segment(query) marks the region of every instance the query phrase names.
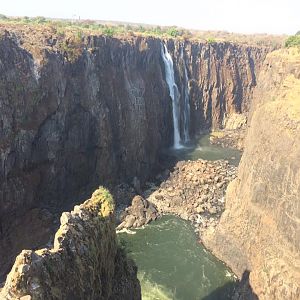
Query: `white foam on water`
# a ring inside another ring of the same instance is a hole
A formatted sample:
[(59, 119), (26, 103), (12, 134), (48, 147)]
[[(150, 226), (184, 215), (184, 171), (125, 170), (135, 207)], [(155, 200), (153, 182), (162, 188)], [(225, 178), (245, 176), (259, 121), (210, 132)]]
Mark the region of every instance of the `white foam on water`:
[(145, 273), (140, 273), (139, 275), (139, 279), (141, 284), (142, 294), (142, 299), (145, 300), (177, 300), (173, 292), (165, 287), (154, 282), (147, 278), (146, 279)]
[(124, 228), (120, 230), (116, 230), (117, 235), (119, 233), (123, 233), (132, 234), (130, 235), (136, 234), (136, 232), (126, 228)]

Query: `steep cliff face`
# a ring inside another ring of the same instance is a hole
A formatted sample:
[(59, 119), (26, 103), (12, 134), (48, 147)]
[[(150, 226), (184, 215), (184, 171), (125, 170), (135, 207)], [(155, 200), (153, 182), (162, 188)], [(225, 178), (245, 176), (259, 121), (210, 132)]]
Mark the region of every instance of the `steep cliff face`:
[(251, 124), (246, 137), (245, 149), (238, 172), (238, 178), (229, 185), (227, 192), (226, 208), (216, 232), (212, 232), (206, 236), (206, 244), (236, 272), (241, 275), (245, 270), (250, 270), (250, 284), (260, 299), (300, 299), (300, 204), (299, 200), (300, 190), (300, 86), (300, 52), (296, 49), (276, 51), (268, 55), (258, 80), (258, 86), (255, 92), (251, 120)]
[[(131, 182), (133, 177), (146, 178), (156, 166), (160, 149), (170, 144), (172, 125), (170, 114), (171, 104), (167, 88), (163, 78), (160, 62), (160, 42), (152, 39), (145, 40), (139, 39), (125, 41), (102, 37), (90, 37), (84, 46), (77, 45), (82, 52), (75, 61), (70, 61), (70, 54), (51, 47), (47, 44), (37, 45), (31, 53), (20, 45), (20, 41), (6, 33), (0, 42), (0, 81), (1, 141), (0, 188), (1, 192), (0, 205), (0, 228), (1, 240), (0, 253), (2, 257), (13, 255), (28, 245), (26, 240), (34, 244), (46, 243), (49, 235), (44, 236), (34, 235), (30, 239), (30, 232), (42, 232), (47, 225), (39, 227), (48, 217), (49, 213), (40, 213), (41, 222), (35, 221), (32, 209), (46, 208), (51, 211), (60, 209), (73, 201), (79, 202), (100, 183), (124, 181)], [(16, 231), (21, 232), (20, 241), (16, 243)], [(0, 261), (0, 269), (2, 270), (6, 259)]]
[(136, 300), (141, 299), (141, 294), (139, 282), (137, 278), (137, 269), (132, 261), (128, 260), (123, 252), (117, 245), (116, 240), (115, 225), (113, 219), (113, 211), (114, 207), (112, 197), (107, 190), (100, 188), (93, 193), (91, 198), (79, 206), (75, 206), (71, 213), (63, 213), (61, 217), (61, 225), (55, 236), (53, 248), (33, 251), (25, 250), (17, 257), (14, 265), (0, 294), (0, 299), (30, 299), (34, 300), (53, 299), (87, 299)]
[[(129, 37), (125, 40), (105, 36), (61, 37), (52, 30), (39, 32), (29, 26), (7, 32), (0, 28), (0, 196), (0, 257), (0, 277), (6, 273), (14, 256), (22, 249), (47, 243), (51, 230), (52, 214), (81, 201), (98, 185), (124, 181), (131, 182), (136, 175), (142, 182), (157, 168), (160, 149), (172, 145), (172, 104), (165, 78), (164, 66), (161, 57), (161, 40), (149, 37)], [(248, 98), (255, 83), (255, 75), (266, 53), (264, 49), (243, 47), (230, 44), (207, 44), (192, 42), (181, 43), (168, 40), (168, 46), (173, 55), (176, 79), (181, 95), (181, 107), (186, 83), (188, 87), (191, 112), (190, 134), (195, 134), (201, 129), (219, 126), (227, 113), (243, 111), (248, 105)], [(184, 62), (187, 69), (188, 83), (184, 74)]]
[(204, 129), (216, 129), (223, 126), (227, 118), (236, 113), (247, 113), (250, 107), (253, 90), (256, 85), (257, 81), (256, 77), (269, 49), (223, 43), (219, 43), (205, 44), (186, 41), (182, 43), (178, 42), (168, 41), (168, 47), (173, 53), (175, 60), (175, 69), (177, 80), (179, 83), (181, 95), (184, 95), (185, 76), (184, 75), (184, 63), (187, 67), (188, 87), (191, 110), (191, 121), (190, 130), (192, 135)]

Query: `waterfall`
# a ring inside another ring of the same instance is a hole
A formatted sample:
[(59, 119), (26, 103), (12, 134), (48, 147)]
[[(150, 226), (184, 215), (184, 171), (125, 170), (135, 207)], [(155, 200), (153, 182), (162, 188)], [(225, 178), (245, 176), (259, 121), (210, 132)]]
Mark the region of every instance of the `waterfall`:
[(179, 124), (180, 118), (179, 97), (180, 97), (177, 85), (176, 85), (174, 76), (173, 61), (171, 56), (169, 53), (167, 48), (165, 44), (161, 44), (161, 53), (163, 60), (165, 68), (166, 81), (168, 85), (169, 89), (170, 96), (172, 100), (173, 125), (174, 129), (174, 148), (181, 148), (180, 139), (180, 128)]
[(181, 48), (182, 50), (182, 52), (181, 52), (184, 69), (184, 110), (183, 114), (184, 124), (183, 130), (184, 140), (185, 143), (190, 141), (189, 131), (190, 119), (190, 103), (188, 85), (188, 78), (186, 65), (183, 54), (183, 48)]

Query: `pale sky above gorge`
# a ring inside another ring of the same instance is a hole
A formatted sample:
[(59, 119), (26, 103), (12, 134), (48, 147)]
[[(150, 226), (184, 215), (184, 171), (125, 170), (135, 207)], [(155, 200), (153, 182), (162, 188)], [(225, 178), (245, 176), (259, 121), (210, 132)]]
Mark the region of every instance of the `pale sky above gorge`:
[(230, 0), (226, 1), (218, 0), (184, 0), (180, 1), (176, 0), (172, 1), (166, 0), (97, 0), (53, 0), (49, 1), (37, 0), (0, 0), (0, 13), (12, 16), (41, 16), (57, 18), (79, 18), (84, 19), (107, 20), (144, 23), (159, 25), (175, 25), (187, 28), (205, 30), (224, 30), (232, 32), (249, 33), (268, 33), (283, 34), (281, 33), (293, 34), (300, 30), (300, 0)]

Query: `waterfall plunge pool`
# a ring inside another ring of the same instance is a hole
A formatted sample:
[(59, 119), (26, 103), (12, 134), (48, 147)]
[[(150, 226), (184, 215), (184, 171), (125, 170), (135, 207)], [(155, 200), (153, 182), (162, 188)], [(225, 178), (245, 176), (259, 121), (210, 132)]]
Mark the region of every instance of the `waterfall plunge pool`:
[(128, 255), (135, 261), (138, 267), (138, 276), (141, 283), (143, 300), (230, 300), (234, 286), (234, 276), (226, 267), (223, 263), (218, 260), (201, 245), (198, 242), (194, 229), (190, 223), (174, 216), (163, 216), (161, 219), (141, 228), (118, 234), (120, 241), (124, 246)]
[(225, 148), (218, 145), (214, 145), (210, 143), (210, 135), (206, 134), (201, 136), (198, 138), (190, 142), (185, 144), (181, 147), (168, 149), (167, 154), (173, 156), (175, 156), (177, 160), (195, 160), (199, 159), (212, 160), (218, 160), (223, 159), (228, 160), (230, 164), (237, 166), (241, 158), (241, 151), (235, 149), (229, 148)]
[[(162, 218), (150, 224), (138, 229), (134, 229), (118, 234), (118, 238), (128, 254), (136, 263), (138, 267), (138, 276), (141, 283), (143, 300), (227, 300), (231, 299), (235, 281), (234, 276), (226, 266), (203, 247), (198, 241), (193, 227), (190, 223), (175, 216), (163, 216)], [(228, 160), (231, 164), (238, 165), (241, 156), (241, 152), (235, 149), (223, 148), (219, 146), (210, 144), (209, 135), (203, 135), (198, 139), (191, 142), (178, 149), (173, 148), (168, 150), (167, 154), (176, 157), (177, 160), (195, 160), (200, 159), (213, 160), (224, 159)]]

